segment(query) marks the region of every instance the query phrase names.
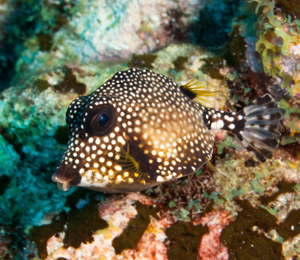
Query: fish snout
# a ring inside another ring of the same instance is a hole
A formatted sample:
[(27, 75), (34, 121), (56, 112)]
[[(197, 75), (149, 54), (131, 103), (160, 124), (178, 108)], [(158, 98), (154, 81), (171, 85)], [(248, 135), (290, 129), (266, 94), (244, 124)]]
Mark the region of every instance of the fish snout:
[(69, 190), (70, 188), (78, 185), (81, 181), (81, 176), (76, 169), (73, 169), (72, 165), (66, 165), (64, 164), (59, 166), (54, 174), (53, 174), (51, 178), (53, 182), (56, 182), (58, 187), (62, 190), (65, 191)]

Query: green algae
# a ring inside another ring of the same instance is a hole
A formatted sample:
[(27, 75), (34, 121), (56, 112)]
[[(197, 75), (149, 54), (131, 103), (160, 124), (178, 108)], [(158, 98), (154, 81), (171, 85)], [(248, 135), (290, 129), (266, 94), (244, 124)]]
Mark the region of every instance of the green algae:
[(35, 84), (41, 93), (42, 92), (46, 90), (46, 89), (50, 87), (50, 83), (49, 85), (48, 81), (41, 79), (37, 79), (35, 83)]
[(157, 57), (157, 55), (153, 54), (144, 54), (140, 55), (134, 54), (133, 53), (132, 58), (127, 64), (128, 67), (145, 68), (150, 69), (154, 69), (153, 64)]
[(263, 181), (266, 177), (270, 176), (270, 171), (268, 168), (264, 168), (260, 170), (255, 170), (253, 171), (254, 177), (250, 182), (250, 184), (251, 190), (255, 192), (261, 194), (262, 196), (266, 189), (267, 186), (268, 188), (271, 184), (271, 182), (266, 183), (263, 185), (261, 181), (262, 179)]
[(170, 201), (168, 205), (170, 208), (176, 207), (177, 206), (176, 201)]
[(280, 145), (281, 144), (283, 146), (293, 143), (296, 143), (297, 141), (296, 137), (288, 135), (283, 135), (281, 139)]
[[(68, 197), (66, 202), (66, 206), (70, 208), (70, 212), (68, 213), (68, 217), (67, 228), (65, 232), (64, 245), (65, 248), (70, 247), (78, 248), (82, 243), (90, 243), (94, 241), (93, 236), (92, 238), (93, 233), (100, 229), (104, 229), (108, 226), (107, 222), (100, 217), (97, 206), (99, 201), (95, 199), (96, 192), (91, 191), (87, 191), (83, 189), (78, 189)], [(77, 204), (83, 199), (86, 203), (82, 208)]]
[(173, 63), (175, 67), (175, 71), (178, 72), (182, 70), (184, 70), (185, 66), (185, 63), (189, 62), (188, 61), (188, 57), (180, 56), (178, 56), (173, 62)]
[(223, 77), (220, 72), (220, 68), (222, 68), (224, 64), (224, 59), (225, 58), (217, 56), (219, 57), (215, 57), (203, 59), (203, 61), (206, 63), (201, 67), (201, 71), (206, 74), (207, 74), (211, 77), (217, 79), (222, 79)]
[[(180, 208), (173, 210), (171, 213), (175, 215), (177, 219), (178, 219), (185, 222), (190, 222), (191, 220), (190, 216), (189, 218), (190, 212), (190, 211), (184, 208)], [(201, 208), (201, 205), (199, 203), (197, 204), (200, 205)], [(195, 203), (197, 203), (196, 200)]]
[[(277, 229), (280, 236), (281, 237), (285, 240), (286, 240), (295, 236), (299, 234), (300, 232), (300, 210), (298, 209), (299, 210), (294, 210), (290, 211), (284, 221), (277, 226)], [(276, 193), (269, 197), (264, 196), (260, 197), (260, 200), (264, 206), (268, 204), (272, 201), (276, 200), (281, 194), (297, 192), (297, 188), (298, 184), (291, 182), (293, 183), (287, 183), (283, 181), (279, 181), (277, 184), (278, 190)], [(276, 207), (271, 211), (277, 211)]]
[(223, 155), (224, 149), (224, 148), (233, 147), (231, 148), (236, 148), (237, 146), (234, 142), (234, 138), (227, 134), (226, 135), (225, 140), (217, 144), (217, 149), (218, 147), (217, 154), (221, 155), (222, 153)]
[(77, 209), (76, 207), (72, 207), (70, 212), (69, 212), (67, 228), (65, 237), (63, 241), (65, 248), (70, 247), (78, 248), (82, 243), (92, 243), (94, 240), (93, 233), (100, 229), (103, 229), (109, 226), (108, 225), (107, 222), (100, 217), (98, 211), (97, 206), (99, 202), (90, 198), (91, 201), (81, 209)]
[(282, 99), (278, 102), (278, 103), (281, 108), (285, 110), (285, 118), (291, 119), (289, 118), (291, 118), (291, 114), (299, 112), (298, 111), (298, 110), (292, 106), (292, 103), (287, 101), (288, 100)]
[(283, 222), (278, 225), (278, 232), (281, 237), (283, 237), (284, 240), (297, 236), (299, 233), (300, 235), (300, 209), (296, 210), (292, 210), (291, 212), (289, 212), (286, 218)]
[(225, 56), (227, 63), (229, 66), (239, 68), (240, 65), (244, 62), (246, 58), (247, 44), (244, 37), (240, 34), (240, 30), (238, 25), (235, 25), (232, 29), (231, 33), (228, 35), (231, 37), (231, 41), (229, 45), (229, 51)]
[(274, 84), (273, 79), (264, 72), (254, 72), (251, 68), (247, 68), (240, 72), (238, 77), (233, 80), (228, 82), (229, 90), (230, 90), (231, 98), (234, 102), (234, 107), (238, 110), (242, 109), (245, 105), (249, 104), (249, 102), (254, 100), (258, 97), (262, 96), (267, 93), (267, 86)]
[[(241, 200), (235, 197), (234, 201), (243, 209), (238, 214), (237, 218), (226, 227), (222, 232), (221, 239), (225, 246), (227, 246), (229, 251), (229, 259), (241, 259), (245, 260), (252, 259), (256, 260), (261, 259), (269, 260), (274, 259), (283, 259), (281, 252), (281, 243), (300, 234), (300, 210), (293, 210), (290, 212), (282, 223), (278, 224), (275, 216), (277, 211), (276, 207), (269, 209), (264, 206), (275, 200), (279, 195), (295, 191), (295, 183), (288, 183), (281, 181), (277, 184), (279, 191), (269, 197), (261, 196), (260, 199), (263, 205), (257, 208), (252, 207), (250, 203), (246, 200)], [(274, 229), (277, 230), (280, 237), (277, 241), (273, 241), (265, 236), (263, 233), (257, 231), (252, 227), (256, 227), (264, 232), (268, 232)], [(268, 248), (268, 254), (266, 254), (265, 248)]]
[(40, 49), (42, 51), (50, 51), (52, 47), (53, 43), (53, 35), (47, 33), (41, 32), (36, 35), (39, 43)]
[(75, 75), (73, 73), (72, 69), (68, 67), (64, 66), (65, 75), (63, 79), (60, 83), (53, 86), (54, 90), (55, 90), (60, 93), (66, 93), (71, 91), (71, 90), (80, 95), (83, 95), (86, 91), (86, 85), (83, 83), (78, 82)]
[(63, 231), (64, 229), (64, 225), (67, 221), (67, 214), (64, 210), (62, 213), (53, 217), (51, 224), (40, 226), (36, 226), (31, 229), (29, 239), (35, 243), (38, 249), (38, 251), (39, 257), (43, 259), (47, 257), (47, 252), (46, 248), (48, 239), (54, 235), (55, 234)]
[(214, 184), (211, 172), (207, 165), (204, 165), (198, 175), (194, 174), (191, 175), (186, 178), (181, 178), (173, 180), (169, 182), (164, 183), (160, 186), (147, 190), (145, 193), (149, 196), (153, 197), (156, 202), (163, 211), (175, 216), (177, 220), (188, 222), (199, 220), (200, 217), (203, 216), (203, 211), (208, 212), (207, 210), (210, 206), (212, 199), (207, 193), (211, 194), (214, 189)]
[[(221, 236), (221, 240), (224, 245), (227, 246), (229, 254), (229, 259), (258, 260), (265, 259), (263, 260), (283, 259), (281, 252), (281, 244), (265, 237), (265, 235), (253, 230), (253, 227), (256, 226), (266, 232), (276, 227), (276, 218), (263, 208), (255, 208), (246, 200), (233, 199), (242, 209), (239, 213), (236, 219), (223, 229)], [(266, 248), (268, 252), (266, 255)]]
[(128, 249), (135, 249), (139, 241), (150, 223), (150, 216), (154, 217), (154, 218), (158, 219), (157, 215), (158, 209), (145, 205), (138, 201), (135, 204), (138, 215), (130, 220), (127, 226), (123, 231), (120, 236), (117, 237), (113, 239), (112, 246), (114, 247), (116, 254), (120, 254), (123, 250)]
[(290, 192), (294, 192), (294, 185), (295, 187), (296, 183), (288, 183), (281, 180), (281, 181), (278, 182), (276, 186), (278, 187), (278, 192), (270, 196), (261, 196), (260, 199), (261, 203), (266, 206), (266, 205), (272, 201), (274, 201), (279, 195)]
[(169, 259), (176, 260), (190, 260), (197, 259), (200, 244), (203, 236), (208, 233), (209, 230), (208, 227), (204, 227), (201, 225), (195, 226), (190, 223), (188, 223), (181, 221), (179, 221), (172, 226), (166, 229), (166, 234), (170, 241), (170, 243), (167, 254)]

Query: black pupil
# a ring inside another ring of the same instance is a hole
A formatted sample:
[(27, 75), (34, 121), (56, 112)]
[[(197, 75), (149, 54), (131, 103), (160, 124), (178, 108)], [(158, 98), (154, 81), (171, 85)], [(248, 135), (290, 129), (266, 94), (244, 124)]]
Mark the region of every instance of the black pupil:
[(99, 126), (104, 126), (108, 123), (109, 119), (109, 118), (108, 114), (104, 113), (103, 112), (100, 116), (99, 120), (98, 121)]

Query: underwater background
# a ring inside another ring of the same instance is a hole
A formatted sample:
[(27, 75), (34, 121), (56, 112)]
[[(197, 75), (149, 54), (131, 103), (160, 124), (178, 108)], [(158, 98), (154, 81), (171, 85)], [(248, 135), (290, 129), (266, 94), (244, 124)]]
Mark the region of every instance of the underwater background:
[[(296, 0), (254, 0), (250, 1), (224, 0), (188, 0), (184, 1), (156, 0), (1, 0), (0, 5), (0, 259), (213, 259), (300, 259), (300, 48), (300, 3)], [(269, 93), (285, 111), (281, 142), (272, 159), (264, 163), (257, 163), (234, 136), (222, 131), (213, 131), (215, 143), (212, 161), (217, 173), (205, 166), (194, 175), (169, 182), (145, 192), (125, 194), (105, 194), (81, 188), (73, 188), (66, 192), (61, 191), (50, 179), (62, 157), (68, 138), (65, 116), (68, 105), (78, 96), (91, 93), (117, 72), (132, 67), (150, 69), (169, 77), (180, 85), (196, 78), (207, 88), (218, 93), (210, 106), (228, 111), (238, 111), (255, 98)]]

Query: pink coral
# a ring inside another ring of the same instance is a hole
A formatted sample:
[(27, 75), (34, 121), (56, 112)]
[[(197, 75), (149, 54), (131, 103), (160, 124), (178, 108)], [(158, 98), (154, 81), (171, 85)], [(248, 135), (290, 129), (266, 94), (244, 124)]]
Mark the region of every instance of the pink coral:
[[(64, 233), (61, 233), (60, 236), (53, 236), (48, 241), (47, 250), (49, 255), (45, 260), (55, 259), (62, 257), (73, 260), (82, 259), (86, 260), (95, 259), (109, 259), (114, 260), (121, 259), (134, 260), (132, 259), (163, 260), (168, 260), (167, 254), (168, 248), (165, 230), (174, 224), (176, 220), (168, 211), (163, 211), (163, 214), (159, 213), (159, 221), (151, 217), (151, 221), (137, 245), (135, 249), (131, 249), (123, 250), (121, 254), (116, 255), (115, 250), (112, 244), (113, 239), (121, 234), (126, 227), (131, 218), (135, 217), (138, 213), (132, 204), (136, 201), (140, 201), (144, 204), (153, 205), (153, 200), (146, 197), (138, 193), (132, 193), (127, 196), (121, 198), (114, 195), (99, 205), (99, 212), (102, 218), (108, 222), (109, 226), (105, 229), (100, 230), (93, 235), (94, 239), (93, 243), (82, 244), (76, 249), (71, 247), (67, 248), (63, 248), (63, 242)], [(223, 228), (229, 224), (231, 218), (229, 213), (224, 211), (212, 211), (193, 223), (195, 225), (207, 225), (209, 229), (209, 233), (204, 236), (200, 245), (198, 259), (217, 259), (224, 260), (228, 259), (228, 253), (226, 248), (220, 241), (220, 236)]]
[(207, 214), (196, 223), (193, 224), (201, 224), (206, 223), (209, 229), (209, 233), (203, 236), (200, 247), (199, 252), (198, 259), (215, 260), (229, 260), (228, 252), (225, 246), (221, 243), (220, 238), (223, 228), (227, 226), (231, 220), (230, 213), (225, 211), (212, 211)]

